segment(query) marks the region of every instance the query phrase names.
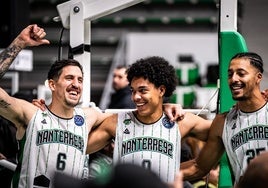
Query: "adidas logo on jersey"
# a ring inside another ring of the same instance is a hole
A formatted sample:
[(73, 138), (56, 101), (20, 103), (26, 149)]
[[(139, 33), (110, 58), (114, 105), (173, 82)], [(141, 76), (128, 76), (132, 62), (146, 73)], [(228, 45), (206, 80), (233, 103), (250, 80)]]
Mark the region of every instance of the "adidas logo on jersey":
[(123, 133), (126, 134), (130, 134), (130, 131), (126, 128)]
[(40, 122), (43, 124), (47, 124), (46, 119), (44, 119)]
[(232, 130), (236, 128), (236, 123), (234, 123), (231, 129), (232, 129)]

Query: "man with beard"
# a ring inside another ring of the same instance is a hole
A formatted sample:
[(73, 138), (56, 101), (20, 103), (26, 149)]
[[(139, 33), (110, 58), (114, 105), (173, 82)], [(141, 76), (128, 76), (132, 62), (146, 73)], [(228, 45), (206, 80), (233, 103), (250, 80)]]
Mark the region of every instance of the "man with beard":
[(237, 104), (228, 112), (216, 116), (212, 124), (209, 135), (208, 140), (197, 158), (193, 160), (182, 163), (181, 168), (184, 175), (184, 179), (191, 181), (205, 176), (219, 161), (225, 149), (229, 159), (236, 184), (244, 173), (250, 161), (260, 153), (268, 149), (268, 115), (267, 111), (268, 107), (267, 103), (262, 94), (260, 89), (260, 85), (263, 75), (263, 62), (261, 57), (255, 53), (246, 52), (244, 53), (238, 53), (231, 59), (228, 70), (228, 83), (232, 94), (232, 98), (237, 101)]
[(13, 187), (52, 187), (51, 181), (54, 175), (55, 171), (67, 174), (80, 179), (82, 176), (88, 135), (92, 127), (100, 124), (110, 114), (102, 113), (94, 108), (80, 108), (76, 107), (80, 100), (82, 94), (83, 84), (83, 71), (82, 66), (75, 60), (69, 59), (56, 61), (51, 67), (48, 73), (48, 85), (52, 93), (52, 101), (44, 111), (41, 110), (30, 102), (9, 96), (1, 87), (0, 92), (0, 115), (14, 123), (17, 128), (17, 139), (19, 140), (20, 148), (18, 158), (19, 159), (16, 171), (13, 180)]

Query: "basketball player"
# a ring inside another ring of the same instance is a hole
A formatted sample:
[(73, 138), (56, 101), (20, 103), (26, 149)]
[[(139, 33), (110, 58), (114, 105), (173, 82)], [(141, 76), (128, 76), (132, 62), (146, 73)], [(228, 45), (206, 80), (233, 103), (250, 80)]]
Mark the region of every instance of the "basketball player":
[(204, 176), (217, 164), (225, 150), (226, 150), (231, 166), (236, 184), (244, 173), (250, 161), (262, 152), (268, 149), (268, 115), (267, 111), (268, 107), (267, 103), (260, 90), (260, 84), (262, 79), (263, 67), (263, 62), (261, 57), (254, 53), (245, 52), (236, 54), (231, 60), (228, 70), (228, 83), (232, 94), (232, 98), (237, 101), (237, 105), (232, 108), (229, 112), (217, 115), (213, 121), (208, 140), (196, 160), (189, 161), (181, 164), (181, 169), (183, 172), (185, 180), (193, 180)]
[[(75, 177), (80, 177), (83, 169), (84, 160), (83, 160), (86, 148), (87, 138), (88, 133), (93, 126), (98, 124), (110, 114), (101, 113), (92, 108), (82, 109), (75, 108), (81, 96), (82, 91), (83, 75), (82, 67), (77, 61), (71, 60), (54, 62), (48, 74), (49, 84), (52, 94), (52, 101), (45, 111), (42, 111), (32, 104), (26, 101), (9, 96), (1, 87), (0, 90), (0, 115), (13, 122), (17, 128), (17, 136), (20, 146), (17, 169), (13, 178), (12, 187), (52, 187), (51, 179), (54, 175), (54, 171), (64, 172)], [(49, 40), (43, 39), (46, 35), (43, 28), (41, 28), (36, 25), (30, 25), (19, 34), (10, 45), (10, 46), (1, 53), (0, 65), (1, 69), (0, 74), (2, 77), (14, 59), (21, 50), (27, 46), (37, 46), (43, 44), (49, 44)], [(86, 116), (91, 118), (84, 118)]]
[(10, 96), (2, 89), (0, 89), (0, 114), (7, 119), (13, 122), (17, 127), (17, 137), (20, 143), (19, 159), (18, 164), (13, 181), (13, 187), (52, 187), (51, 180), (56, 170), (73, 176), (78, 178), (82, 176), (82, 173), (87, 142), (87, 136), (91, 128), (97, 125), (109, 115), (100, 112), (93, 108), (88, 108), (84, 109), (75, 107), (79, 102), (82, 93), (83, 75), (83, 71), (81, 66), (76, 60), (63, 60), (54, 62), (48, 74), (49, 86), (52, 92), (52, 101), (45, 111), (39, 109), (31, 103)]
[(131, 87), (132, 93), (132, 99), (136, 105), (137, 110), (133, 111), (125, 112), (113, 115), (105, 120), (102, 124), (89, 135), (89, 139), (88, 150), (95, 151), (106, 145), (111, 138), (115, 136), (114, 156), (113, 161), (114, 164), (121, 163), (130, 163), (142, 166), (151, 170), (157, 174), (164, 182), (173, 183), (176, 174), (180, 165), (180, 146), (181, 138), (190, 135), (202, 140), (206, 140), (211, 122), (193, 114), (189, 113), (185, 113), (184, 118), (180, 121), (171, 122), (164, 112), (162, 107), (164, 97), (169, 97), (175, 89), (177, 84), (177, 80), (174, 67), (169, 64), (166, 60), (160, 57), (148, 57), (150, 58), (141, 59), (131, 65), (127, 72), (127, 77)]

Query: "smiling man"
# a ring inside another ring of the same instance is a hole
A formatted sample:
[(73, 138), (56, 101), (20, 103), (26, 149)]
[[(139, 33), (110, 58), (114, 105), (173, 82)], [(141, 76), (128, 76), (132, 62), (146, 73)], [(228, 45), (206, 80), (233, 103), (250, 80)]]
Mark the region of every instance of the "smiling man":
[(260, 84), (262, 79), (263, 67), (263, 62), (261, 57), (255, 53), (246, 52), (236, 54), (231, 60), (228, 70), (228, 82), (232, 95), (233, 99), (237, 101), (237, 105), (235, 106), (227, 113), (217, 115), (212, 124), (207, 143), (205, 145), (197, 159), (183, 163), (182, 163), (181, 168), (184, 174), (184, 180), (194, 180), (204, 176), (218, 163), (225, 149), (226, 150), (232, 169), (235, 181), (236, 184), (245, 171), (250, 161), (262, 152), (268, 149), (268, 139), (267, 135), (268, 131), (268, 108), (267, 103), (260, 91)]
[(127, 71), (127, 76), (132, 92), (132, 99), (136, 106), (136, 110), (116, 114), (108, 118), (96, 129), (89, 134), (89, 139), (88, 148), (89, 152), (95, 151), (101, 148), (108, 143), (111, 138), (115, 136), (114, 156), (113, 161), (115, 165), (119, 163), (132, 163), (149, 169), (156, 173), (164, 182), (172, 183), (180, 166), (180, 146), (181, 138), (190, 135), (205, 141), (207, 138), (211, 122), (200, 117), (190, 113), (186, 113), (181, 121), (171, 122), (163, 111), (163, 103), (164, 97), (170, 97), (175, 89), (177, 84), (177, 80), (174, 67), (169, 64), (164, 58), (152, 56), (144, 59), (140, 59), (131, 65)]
[(22, 188), (29, 187), (52, 187), (52, 181), (55, 172), (59, 172), (67, 174), (77, 178), (82, 178), (83, 173), (84, 159), (86, 148), (88, 135), (92, 127), (98, 125), (107, 117), (112, 114), (101, 113), (94, 108), (80, 108), (76, 107), (80, 100), (83, 88), (83, 70), (81, 65), (75, 60), (70, 59), (57, 61), (52, 65), (48, 73), (48, 85), (52, 93), (52, 101), (43, 111), (28, 101), (15, 98), (10, 96), (0, 87), (0, 115), (14, 123), (17, 128), (17, 138), (20, 145), (20, 149), (18, 155), (18, 164), (13, 178), (12, 187), (18, 187)]

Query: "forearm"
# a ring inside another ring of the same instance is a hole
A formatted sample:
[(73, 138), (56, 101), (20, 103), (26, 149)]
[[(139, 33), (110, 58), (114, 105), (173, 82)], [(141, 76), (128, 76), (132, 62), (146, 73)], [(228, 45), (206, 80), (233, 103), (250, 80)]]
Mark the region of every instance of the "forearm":
[(91, 154), (100, 150), (106, 146), (109, 142), (109, 138), (110, 136), (106, 133), (101, 130), (94, 130), (90, 132), (88, 137), (87, 148), (86, 152), (87, 154)]
[(181, 165), (180, 169), (183, 174), (183, 177), (184, 181), (192, 181), (200, 179), (204, 177), (209, 171), (209, 169), (207, 172), (200, 169), (197, 164), (195, 160), (191, 160), (189, 161), (188, 161), (181, 163)]
[(47, 35), (43, 28), (39, 27), (35, 24), (27, 26), (25, 29), (24, 28), (21, 32), (13, 41), (7, 48), (0, 53), (0, 78), (2, 78), (20, 51), (26, 47), (34, 46), (38, 46), (42, 44), (49, 44), (49, 41), (43, 38)]
[(2, 78), (7, 71), (14, 60), (17, 56), (20, 51), (22, 50), (23, 46), (22, 47), (18, 39), (16, 38), (9, 46), (0, 53), (0, 79)]

